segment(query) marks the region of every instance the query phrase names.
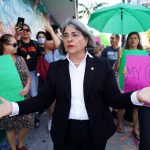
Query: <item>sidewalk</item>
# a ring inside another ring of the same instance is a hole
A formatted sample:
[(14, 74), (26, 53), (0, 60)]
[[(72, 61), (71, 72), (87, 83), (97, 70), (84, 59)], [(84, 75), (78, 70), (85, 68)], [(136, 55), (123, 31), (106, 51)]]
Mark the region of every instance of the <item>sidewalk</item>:
[[(26, 139), (26, 146), (28, 149), (29, 150), (53, 150), (53, 144), (50, 135), (47, 130), (47, 125), (48, 115), (46, 114), (45, 116), (41, 117), (40, 116), (41, 124), (39, 128), (35, 128), (31, 129), (30, 130)], [(124, 124), (125, 132), (123, 133), (115, 133), (108, 141), (106, 148), (106, 150), (138, 150), (138, 141), (135, 139), (134, 138), (131, 132), (132, 132), (132, 125), (125, 121), (122, 123)], [(0, 149), (0, 150), (4, 150), (2, 149)], [(6, 150), (8, 149), (3, 149)]]
[(53, 145), (50, 134), (47, 129), (48, 115), (49, 114), (46, 114), (42, 117), (40, 117), (40, 126), (41, 127), (37, 128), (30, 129), (29, 133), (26, 139), (26, 146), (28, 149), (29, 150), (53, 150)]

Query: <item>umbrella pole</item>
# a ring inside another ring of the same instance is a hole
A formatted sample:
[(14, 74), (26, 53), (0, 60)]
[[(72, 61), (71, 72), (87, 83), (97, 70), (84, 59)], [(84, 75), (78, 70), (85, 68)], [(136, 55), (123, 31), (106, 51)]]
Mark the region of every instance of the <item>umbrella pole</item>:
[(121, 42), (122, 40), (121, 47), (123, 48), (124, 47), (125, 39), (126, 39), (125, 35), (122, 35), (122, 39)]
[[(121, 47), (123, 48), (124, 46), (125, 40), (125, 36), (126, 35), (122, 35), (122, 39)], [(123, 8), (121, 8), (121, 21), (123, 22)], [(122, 34), (123, 34), (123, 23), (122, 24)]]

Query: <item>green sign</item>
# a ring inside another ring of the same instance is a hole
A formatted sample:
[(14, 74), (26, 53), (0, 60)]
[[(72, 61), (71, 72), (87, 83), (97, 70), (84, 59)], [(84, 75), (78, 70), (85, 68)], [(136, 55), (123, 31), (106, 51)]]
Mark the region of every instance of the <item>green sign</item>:
[(124, 88), (124, 75), (122, 73), (126, 64), (126, 55), (142, 55), (140, 56), (144, 55), (148, 55), (149, 53), (144, 50), (123, 50), (123, 53), (121, 58), (119, 71), (120, 83), (120, 87), (123, 88)]
[(14, 102), (24, 100), (24, 96), (21, 96), (20, 93), (21, 92), (23, 88), (21, 80), (18, 72), (14, 62), (11, 56), (9, 55), (2, 55), (4, 56), (0, 56), (0, 97), (2, 97), (12, 102)]

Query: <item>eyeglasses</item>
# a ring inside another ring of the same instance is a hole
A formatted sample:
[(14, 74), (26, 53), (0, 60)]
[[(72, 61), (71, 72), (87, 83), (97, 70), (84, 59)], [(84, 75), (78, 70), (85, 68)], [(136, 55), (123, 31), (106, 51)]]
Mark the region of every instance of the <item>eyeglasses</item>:
[(30, 32), (30, 29), (24, 29), (21, 31), (26, 32)]
[(15, 48), (19, 46), (18, 45), (17, 43), (11, 43), (13, 44), (7, 43), (5, 44), (10, 45), (11, 45)]
[(72, 39), (78, 39), (80, 37), (81, 33), (79, 32), (74, 32), (70, 34), (70, 35), (66, 33), (62, 35), (61, 36), (63, 41), (65, 41), (71, 36)]

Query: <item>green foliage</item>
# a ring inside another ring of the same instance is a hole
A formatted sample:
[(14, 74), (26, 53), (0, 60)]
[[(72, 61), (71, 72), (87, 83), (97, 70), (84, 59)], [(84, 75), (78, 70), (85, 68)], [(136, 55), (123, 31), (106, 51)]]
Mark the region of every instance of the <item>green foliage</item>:
[(95, 3), (97, 2), (93, 3), (91, 1), (87, 7), (85, 4), (79, 3), (78, 6), (81, 7), (82, 10), (78, 12), (79, 16), (79, 18), (84, 18), (82, 17), (87, 16), (89, 19), (89, 17), (91, 14), (92, 13), (103, 6), (109, 4), (104, 2), (102, 3)]

